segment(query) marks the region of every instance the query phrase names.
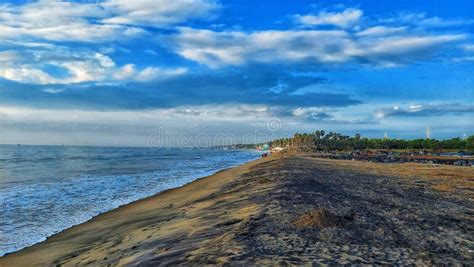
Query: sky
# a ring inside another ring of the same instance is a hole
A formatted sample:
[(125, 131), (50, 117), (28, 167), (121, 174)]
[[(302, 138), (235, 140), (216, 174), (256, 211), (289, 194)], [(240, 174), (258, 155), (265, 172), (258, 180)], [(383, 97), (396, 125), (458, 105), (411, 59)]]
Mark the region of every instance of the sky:
[(431, 137), (440, 139), (474, 135), (474, 0), (395, 1), (367, 1), (187, 0), (177, 1), (157, 0), (45, 1), (0, 1), (0, 143), (135, 146), (197, 146), (218, 144), (224, 140), (237, 143), (259, 141), (322, 129), (352, 135), (357, 133), (368, 137), (417, 138), (424, 138), (428, 127), (431, 131)]

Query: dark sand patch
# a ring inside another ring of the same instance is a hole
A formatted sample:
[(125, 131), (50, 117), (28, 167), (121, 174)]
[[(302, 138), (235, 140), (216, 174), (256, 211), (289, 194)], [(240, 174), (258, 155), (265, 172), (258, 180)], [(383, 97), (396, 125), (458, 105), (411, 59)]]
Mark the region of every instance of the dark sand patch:
[(342, 226), (353, 219), (352, 216), (339, 216), (333, 213), (325, 208), (318, 208), (305, 213), (297, 217), (292, 223), (298, 228), (309, 228), (313, 227), (320, 228), (331, 227), (335, 227)]

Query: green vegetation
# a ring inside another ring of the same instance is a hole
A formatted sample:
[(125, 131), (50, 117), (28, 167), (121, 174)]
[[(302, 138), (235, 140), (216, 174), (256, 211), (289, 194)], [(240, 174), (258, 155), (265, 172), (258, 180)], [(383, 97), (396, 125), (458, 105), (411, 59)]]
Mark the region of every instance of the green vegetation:
[(410, 140), (383, 138), (363, 138), (359, 133), (352, 137), (338, 133), (330, 132), (326, 134), (324, 130), (320, 130), (312, 133), (303, 133), (305, 134), (296, 133), (293, 137), (274, 140), (270, 143), (272, 147), (282, 147), (314, 151), (318, 150), (325, 151), (340, 150), (338, 151), (351, 150), (376, 149), (430, 150), (437, 151), (444, 150), (465, 150), (474, 151), (474, 134), (465, 139), (455, 138), (443, 140), (429, 139), (416, 139)]

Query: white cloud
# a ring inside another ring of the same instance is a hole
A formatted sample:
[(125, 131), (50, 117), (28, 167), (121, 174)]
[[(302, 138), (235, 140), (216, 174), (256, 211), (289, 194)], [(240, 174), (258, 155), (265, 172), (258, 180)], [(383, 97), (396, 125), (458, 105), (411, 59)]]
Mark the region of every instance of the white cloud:
[(320, 112), (324, 112), (324, 110), (322, 108), (318, 107), (314, 107), (302, 108), (300, 107), (293, 110), (292, 113), (295, 116), (303, 116), (308, 114), (311, 113), (315, 112), (319, 113)]
[(150, 49), (146, 49), (144, 52), (148, 54), (153, 55), (153, 56), (158, 55), (158, 52), (154, 51), (156, 50)]
[[(160, 0), (154, 1), (140, 0), (136, 1), (114, 0), (78, 2), (72, 1), (48, 0), (43, 0), (21, 4), (0, 4), (0, 43), (12, 49), (0, 52), (0, 77), (18, 82), (40, 84), (73, 83), (107, 81), (112, 79), (123, 80), (149, 81), (181, 74), (187, 71), (183, 68), (159, 68), (150, 66), (139, 71), (132, 65), (126, 65), (120, 69), (116, 68), (114, 61), (107, 55), (121, 48), (112, 43), (109, 47), (101, 48), (102, 53), (95, 52), (92, 48), (87, 48), (74, 46), (68, 47), (64, 43), (60, 46), (53, 42), (76, 42), (99, 43), (121, 41), (150, 34), (144, 27), (154, 27), (165, 28), (194, 19), (209, 19), (213, 17), (213, 12), (220, 8), (219, 2), (212, 0), (200, 0), (170, 1)], [(50, 72), (51, 66), (62, 74)]]
[(15, 81), (26, 83), (42, 84), (46, 84), (55, 83), (56, 81), (55, 79), (46, 73), (40, 70), (28, 67), (23, 66), (14, 67), (0, 68), (0, 77), (10, 80)]
[(345, 28), (351, 27), (358, 23), (361, 18), (364, 12), (360, 9), (348, 8), (340, 12), (330, 12), (322, 11), (315, 15), (312, 14), (308, 15), (294, 15), (295, 22), (299, 24), (312, 26), (325, 25), (333, 25)]
[(200, 30), (189, 28), (181, 28), (179, 33), (171, 38), (172, 45), (169, 46), (183, 57), (215, 68), (227, 65), (243, 65), (251, 62), (264, 63), (298, 63), (305, 62), (325, 64), (338, 64), (351, 62), (381, 66), (393, 66), (420, 59), (429, 57), (441, 50), (443, 45), (466, 39), (466, 35), (427, 35), (399, 34), (376, 36), (360, 36), (356, 38), (349, 32), (338, 30), (295, 30), (279, 31), (273, 30), (247, 33), (240, 31), (223, 31), (219, 32), (208, 30)]
[(45, 1), (29, 2), (22, 5), (10, 5), (6, 4), (0, 5), (0, 40), (13, 40), (33, 38), (55, 41), (74, 41), (98, 43), (142, 36), (148, 32), (142, 27), (147, 26), (165, 28), (193, 19), (200, 18), (208, 19), (212, 17), (212, 13), (220, 8), (219, 4), (211, 0), (165, 1), (166, 0), (152, 1), (140, 0), (136, 1), (114, 0), (81, 3), (55, 0)]
[(216, 32), (208, 30), (199, 30), (188, 28), (182, 28), (179, 34), (174, 37), (174, 41), (176, 52), (185, 58), (215, 67), (223, 65), (243, 65), (250, 61), (265, 63), (269, 63), (277, 61), (285, 61), (296, 62), (306, 60), (325, 62), (340, 62), (345, 61), (344, 51), (351, 46), (351, 42), (347, 33), (340, 31), (266, 31), (249, 33), (234, 31), (220, 32)]
[(55, 45), (53, 44), (42, 42), (32, 42), (22, 41), (20, 42), (10, 41), (7, 40), (2, 42), (4, 44), (13, 46), (29, 48), (38, 48), (51, 49), (55, 48)]
[(86, 23), (71, 23), (69, 24), (45, 28), (21, 30), (26, 35), (30, 35), (34, 37), (51, 40), (52, 41), (76, 41), (96, 43), (118, 40), (120, 38), (133, 38), (144, 35), (146, 31), (140, 28), (117, 25), (93, 25)]
[(42, 89), (42, 91), (48, 93), (52, 94), (56, 94), (60, 93), (64, 91), (64, 89), (54, 88), (44, 88), (46, 89)]
[(166, 27), (184, 22), (190, 19), (194, 19), (199, 18), (204, 19), (208, 19), (213, 16), (213, 12), (221, 8), (217, 1), (202, 0), (170, 1), (166, 0), (157, 0), (153, 1), (141, 0), (134, 1), (124, 0), (110, 0), (101, 4), (104, 8), (113, 14), (113, 15), (101, 21), (108, 24), (134, 25), (139, 26)]
[(420, 21), (419, 24), (420, 26), (431, 27), (446, 27), (457, 26), (466, 25), (474, 23), (474, 20), (462, 19), (452, 19), (450, 20), (444, 19), (437, 17), (433, 17), (429, 18), (426, 18)]
[(401, 63), (410, 62), (414, 60), (425, 58), (433, 53), (443, 45), (466, 39), (466, 35), (440, 35), (438, 36), (408, 36), (390, 37), (382, 38), (372, 42), (365, 43), (361, 43), (354, 55), (364, 57), (368, 60), (371, 60), (375, 62), (386, 63), (392, 63), (396, 64)]
[(323, 108), (317, 107), (309, 107), (303, 108), (299, 107), (299, 108), (294, 109), (293, 108), (292, 113), (295, 118), (301, 119), (307, 121), (328, 122), (339, 123), (343, 123), (347, 124), (352, 122), (346, 121), (338, 120), (332, 115), (326, 112)]
[(2, 65), (7, 64), (11, 63), (10, 62), (23, 60), (23, 55), (17, 51), (12, 50), (8, 50), (6, 51), (0, 51), (0, 62)]
[[(229, 106), (213, 105), (211, 106), (186, 106), (168, 109), (96, 111), (88, 110), (58, 109), (42, 109), (8, 106), (0, 106), (0, 131), (3, 143), (39, 144), (128, 145), (146, 146), (150, 138), (157, 135), (168, 140), (163, 145), (179, 146), (176, 139), (186, 134), (193, 138), (200, 137), (227, 134), (234, 135), (238, 138), (251, 134), (255, 138), (265, 138), (261, 135), (267, 130), (268, 115), (266, 106), (240, 105)], [(229, 125), (224, 130), (221, 125)], [(257, 136), (256, 129), (261, 129)]]
[[(145, 125), (160, 125), (157, 122), (165, 120), (175, 121), (179, 118), (187, 119), (194, 119), (198, 118), (202, 121), (216, 122), (227, 121), (247, 121), (251, 122), (258, 118), (265, 122), (266, 119), (271, 118), (272, 114), (267, 106), (259, 105), (235, 105), (230, 107), (221, 105), (209, 105), (207, 106), (184, 106), (173, 108), (145, 110), (131, 111), (101, 111), (85, 110), (63, 109), (41, 109), (11, 106), (0, 106), (0, 113), (10, 120), (29, 122), (53, 122), (96, 123), (101, 124), (105, 121), (111, 123), (134, 125), (141, 122)], [(57, 91), (51, 89), (50, 93), (56, 93)]]
[[(19, 51), (10, 50), (2, 52), (5, 62), (0, 65), (0, 77), (11, 80), (23, 83), (44, 84), (71, 83), (76, 83), (94, 81), (98, 81), (106, 79), (110, 70), (115, 68), (115, 64), (111, 58), (103, 54), (86, 49), (72, 50), (66, 47), (59, 46), (55, 46), (50, 49), (30, 49)], [(63, 71), (61, 76), (56, 73), (52, 73), (47, 70), (47, 66), (52, 67), (59, 71)]]
[(183, 74), (187, 72), (187, 68), (165, 68), (151, 67), (147, 67), (137, 74), (136, 79), (138, 81), (150, 81), (164, 79), (169, 77)]
[(135, 65), (133, 64), (126, 64), (113, 73), (112, 77), (118, 80), (127, 80), (133, 78), (133, 77), (136, 73)]
[(360, 36), (380, 36), (389, 35), (397, 33), (401, 33), (405, 31), (408, 27), (393, 27), (379, 26), (375, 26), (363, 30), (359, 32), (355, 35)]
[(64, 67), (69, 71), (70, 75), (67, 79), (60, 80), (61, 83), (76, 83), (94, 81), (98, 81), (102, 80), (106, 77), (108, 69), (112, 66), (108, 64), (103, 66), (100, 62), (93, 60), (90, 61), (86, 61), (82, 62), (81, 61), (67, 62), (61, 63), (60, 66)]
[(380, 108), (374, 111), (374, 115), (376, 119), (381, 119), (389, 117), (436, 117), (450, 115), (463, 115), (470, 114), (474, 113), (474, 105), (466, 105), (458, 103), (440, 103), (436, 104), (412, 104), (407, 107), (409, 108), (400, 108), (398, 105), (391, 108), (390, 107)]
[[(417, 118), (411, 120), (392, 118), (388, 120), (381, 120), (380, 124), (369, 123), (360, 121), (353, 115), (355, 110), (346, 110), (342, 113), (332, 118), (315, 109), (309, 118), (292, 120), (280, 117), (282, 125), (281, 132), (268, 132), (267, 123), (270, 118), (274, 118), (274, 114), (269, 113), (269, 108), (265, 106), (243, 105), (222, 106), (213, 105), (211, 106), (190, 106), (168, 109), (113, 111), (74, 110), (70, 109), (42, 109), (8, 106), (0, 106), (0, 131), (3, 143), (20, 144), (125, 145), (147, 146), (152, 135), (169, 141), (153, 143), (157, 145), (168, 145), (175, 146), (181, 144), (175, 141), (184, 134), (195, 140), (204, 136), (214, 137), (216, 135), (231, 135), (236, 137), (236, 142), (241, 142), (241, 137), (251, 135), (259, 140), (251, 139), (251, 143), (267, 141), (276, 137), (286, 137), (298, 132), (312, 132), (315, 128), (340, 131), (348, 133), (361, 130), (361, 123), (369, 136), (382, 137), (385, 130), (392, 138), (402, 129), (404, 133), (415, 133), (414, 137), (418, 136), (423, 137), (426, 127), (431, 127), (434, 137), (438, 138), (441, 131), (446, 131), (448, 137), (460, 136), (464, 133), (472, 133), (472, 124), (470, 119), (448, 119), (440, 120), (438, 116)], [(338, 116), (351, 121), (337, 120)], [(374, 107), (366, 104), (366, 108)], [(371, 129), (376, 132), (370, 134)]]
[[(43, 84), (117, 80), (151, 81), (185, 73), (188, 69), (151, 66), (138, 70), (131, 63), (118, 68), (110, 56), (119, 49), (123, 49), (111, 42), (110, 46), (100, 48), (100, 54), (88, 49), (61, 47), (47, 41), (75, 41), (99, 43), (122, 40), (153, 33), (146, 31), (147, 27), (171, 27), (192, 19), (211, 19), (215, 11), (222, 7), (215, 0), (155, 1), (141, 0), (135, 1), (115, 0), (78, 2), (45, 0), (17, 5), (0, 4), (0, 42), (15, 47), (11, 50), (0, 52), (0, 76), (11, 80)], [(421, 31), (419, 27), (414, 31), (414, 24), (427, 25), (454, 22), (437, 18), (429, 18), (424, 14), (403, 14), (396, 18), (376, 20), (363, 16), (363, 11), (356, 8), (346, 8), (339, 11), (322, 11), (316, 14), (293, 16), (298, 23), (308, 26), (328, 25), (337, 26), (336, 30), (299, 28), (284, 30), (267, 30), (252, 32), (233, 30), (218, 31), (180, 27), (177, 34), (161, 35), (160, 39), (168, 42), (169, 49), (187, 59), (215, 68), (223, 66), (240, 66), (251, 63), (271, 64), (275, 63), (290, 64), (308, 63), (317, 66), (338, 66), (349, 63), (386, 67), (398, 66), (418, 60), (429, 59), (443, 51), (446, 45), (458, 42), (455, 48), (459, 49), (460, 41), (466, 39), (468, 35)], [(61, 68), (69, 75), (57, 76), (45, 69), (46, 64)], [(156, 54), (156, 50), (148, 49), (145, 53)], [(473, 51), (467, 44), (464, 50)]]
[(468, 45), (464, 45), (464, 47), (463, 47), (465, 51), (472, 52), (474, 52), (474, 44), (470, 44)]
[[(214, 104), (216, 105), (191, 106), (180, 106), (172, 108), (153, 109), (145, 110), (107, 110), (103, 111), (97, 110), (55, 109), (42, 109), (12, 106), (0, 106), (0, 129), (3, 122), (13, 122), (17, 125), (39, 124), (44, 126), (50, 124), (63, 124), (81, 126), (85, 125), (120, 126), (124, 128), (129, 128), (133, 130), (146, 129), (157, 129), (156, 126), (162, 126), (166, 125), (173, 129), (180, 127), (188, 129), (190, 124), (197, 124), (201, 129), (201, 134), (207, 130), (203, 123), (223, 123), (228, 122), (233, 125), (237, 122), (242, 123), (239, 128), (244, 129), (250, 125), (257, 125), (266, 128), (268, 120), (275, 118), (274, 108), (264, 105), (250, 105), (246, 104), (226, 105)], [(303, 108), (300, 113), (277, 117), (283, 122), (288, 121), (296, 121), (300, 123), (305, 123), (309, 120), (316, 121), (332, 121), (337, 122), (332, 116), (322, 111), (318, 108)], [(53, 89), (47, 93), (60, 93)], [(254, 127), (247, 133), (254, 133), (255, 129)]]
[(17, 5), (3, 5), (3, 11), (0, 15), (0, 39), (11, 40), (15, 40), (29, 38), (35, 38), (56, 41), (73, 41), (96, 42), (102, 42), (114, 40), (120, 37), (134, 37), (143, 34), (145, 31), (139, 28), (127, 26), (102, 24), (94, 23), (92, 19), (96, 20), (107, 17), (107, 11), (102, 8), (99, 3), (79, 3), (59, 1), (41, 1)]
[(137, 70), (134, 64), (126, 64), (118, 68), (114, 61), (107, 55), (88, 49), (74, 49), (62, 46), (50, 46), (52, 47), (37, 46), (19, 51), (15, 50), (0, 51), (0, 77), (6, 79), (22, 83), (39, 84), (64, 84), (88, 82), (129, 81), (150, 81), (164, 79), (186, 73), (187, 68), (162, 68), (151, 66), (146, 67), (141, 70)]
[(126, 64), (114, 72), (112, 75), (113, 78), (119, 80), (131, 80), (145, 82), (149, 81), (160, 80), (179, 75), (183, 74), (187, 72), (187, 68), (162, 68), (150, 66), (145, 68), (140, 71), (137, 70), (135, 64)]
[(424, 28), (438, 28), (459, 26), (473, 24), (474, 20), (470, 19), (446, 19), (438, 17), (427, 17), (426, 13), (401, 13), (396, 16), (379, 19), (380, 24), (381, 23), (393, 25), (401, 25), (399, 24), (409, 25), (413, 27)]

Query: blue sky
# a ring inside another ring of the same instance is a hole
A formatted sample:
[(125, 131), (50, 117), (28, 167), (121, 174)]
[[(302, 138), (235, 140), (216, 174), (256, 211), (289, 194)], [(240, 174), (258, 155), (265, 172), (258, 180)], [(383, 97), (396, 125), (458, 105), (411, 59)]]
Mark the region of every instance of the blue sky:
[[(258, 132), (264, 138), (320, 129), (339, 131), (348, 134), (360, 133), (369, 137), (381, 137), (386, 131), (391, 138), (422, 138), (428, 126), (436, 139), (474, 134), (474, 24), (474, 1), (248, 1), (187, 0), (179, 1), (140, 1), (106, 0), (101, 1), (0, 1), (0, 143), (106, 145), (147, 145), (149, 138), (160, 131), (160, 138), (170, 138), (169, 146), (179, 145), (179, 136), (184, 134), (190, 137), (232, 135), (237, 143), (247, 136)], [(278, 129), (268, 127), (268, 121), (278, 121)]]

